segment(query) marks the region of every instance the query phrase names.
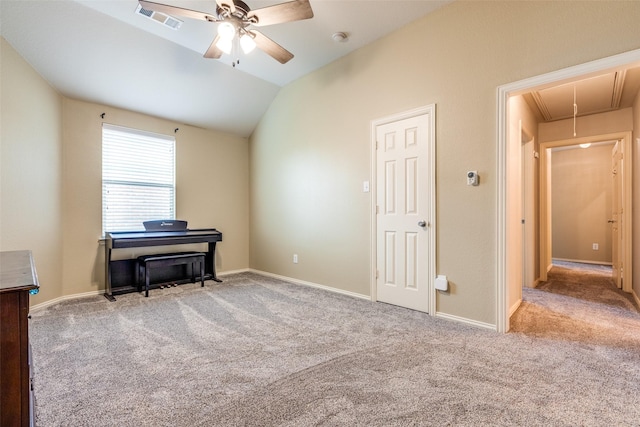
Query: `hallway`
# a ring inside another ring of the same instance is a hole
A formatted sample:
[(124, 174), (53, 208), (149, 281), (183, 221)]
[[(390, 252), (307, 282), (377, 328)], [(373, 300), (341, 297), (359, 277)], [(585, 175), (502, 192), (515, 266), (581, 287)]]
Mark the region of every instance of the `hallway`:
[(520, 307), (511, 318), (511, 332), (524, 334), (533, 337), (582, 342), (586, 344), (603, 344), (619, 347), (640, 347), (640, 310), (631, 295), (616, 288), (611, 278), (611, 268), (606, 266), (561, 262), (555, 261), (547, 280), (534, 289), (528, 288), (523, 289), (523, 301)]

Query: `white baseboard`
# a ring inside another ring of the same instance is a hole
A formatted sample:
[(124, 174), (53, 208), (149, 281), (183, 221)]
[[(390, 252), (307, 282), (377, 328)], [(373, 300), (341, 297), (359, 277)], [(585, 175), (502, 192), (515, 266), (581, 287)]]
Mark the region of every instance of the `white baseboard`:
[(578, 263), (586, 264), (601, 265), (606, 265), (611, 266), (613, 262), (597, 261), (583, 260), (573, 259), (557, 258), (553, 258), (552, 261), (560, 261)]
[(511, 317), (520, 306), (522, 302), (522, 299), (520, 299), (515, 303), (514, 303), (512, 307), (510, 309), (509, 313), (509, 317)]
[(97, 290), (83, 293), (76, 294), (59, 297), (39, 304), (34, 305), (30, 307), (30, 312), (36, 312), (63, 301), (70, 300), (87, 297), (99, 295), (103, 295), (105, 290)]
[(637, 293), (633, 290), (631, 291), (632, 295), (637, 305), (640, 307), (640, 298)]
[(493, 324), (490, 324), (462, 317), (440, 312), (436, 312), (436, 317), (444, 319), (458, 322), (494, 331), (497, 331), (497, 326)]
[(261, 275), (278, 279), (300, 285), (307, 286), (324, 290), (361, 299), (371, 300), (370, 296), (353, 292), (340, 289), (328, 286), (315, 283), (275, 274), (253, 269), (249, 269), (250, 272)]
[[(274, 278), (293, 283), (325, 290), (353, 297), (367, 300), (371, 300), (370, 296), (343, 290), (315, 283), (288, 277), (253, 269), (249, 269), (250, 272), (261, 275)], [(444, 319), (467, 324), (489, 330), (496, 331), (496, 325), (485, 323), (461, 317), (440, 312), (437, 312), (435, 316)]]
[[(372, 301), (370, 296), (315, 283), (267, 272), (248, 268), (217, 273), (218, 276), (225, 276), (229, 275), (249, 272), (281, 280), (300, 285), (307, 286), (332, 292), (369, 301)], [(104, 289), (94, 291), (60, 297), (46, 302), (35, 305), (30, 307), (30, 311), (35, 312), (63, 301), (104, 294)], [(435, 318), (437, 317), (495, 331), (497, 330), (495, 325), (477, 321), (470, 319), (440, 312), (436, 312)], [(640, 300), (634, 292), (634, 297), (640, 306)], [(516, 309), (520, 305), (521, 300), (514, 305)]]
[(532, 284), (525, 284), (524, 283), (523, 288), (533, 289), (537, 287), (542, 281), (539, 279), (541, 278), (538, 278), (534, 280)]
[(248, 268), (245, 269), (231, 270), (230, 271), (218, 272), (215, 274), (218, 276), (224, 276), (228, 275), (244, 273), (249, 272), (252, 270)]
[[(87, 297), (98, 295), (102, 295), (106, 292), (102, 289), (100, 290), (92, 291), (83, 293), (75, 294), (59, 297), (42, 303), (31, 306), (30, 309), (31, 312), (36, 312), (63, 301), (70, 300)], [(217, 273), (217, 276), (222, 276), (241, 273), (250, 271), (248, 269), (243, 269), (239, 270), (228, 271)]]

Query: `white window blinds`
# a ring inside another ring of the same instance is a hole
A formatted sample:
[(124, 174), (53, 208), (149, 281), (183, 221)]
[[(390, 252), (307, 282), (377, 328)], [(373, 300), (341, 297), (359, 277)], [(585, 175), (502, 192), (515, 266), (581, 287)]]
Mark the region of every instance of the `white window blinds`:
[(142, 221), (161, 219), (175, 219), (175, 137), (161, 135), (107, 124), (103, 124), (102, 133), (102, 223), (103, 233), (110, 231), (135, 231), (144, 230)]

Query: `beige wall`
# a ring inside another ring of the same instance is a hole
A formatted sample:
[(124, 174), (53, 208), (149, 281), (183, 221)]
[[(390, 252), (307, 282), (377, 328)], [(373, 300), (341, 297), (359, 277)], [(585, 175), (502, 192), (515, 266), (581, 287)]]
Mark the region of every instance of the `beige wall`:
[(62, 180), (62, 97), (30, 67), (4, 39), (0, 38), (1, 85), (0, 194), (0, 251), (32, 249), (41, 285), (40, 293), (31, 298), (32, 303), (39, 303), (57, 297), (62, 289), (62, 228), (61, 184)]
[[(633, 129), (633, 108), (627, 108), (614, 111), (586, 116), (577, 118), (576, 123), (576, 131), (578, 137), (584, 137), (604, 135), (618, 132), (629, 131)], [(567, 119), (539, 124), (539, 135), (541, 143), (564, 140), (568, 140), (573, 138), (573, 119)]]
[[(640, 47), (640, 33), (636, 17), (640, 15), (640, 2), (457, 2), (450, 4), (388, 36), (290, 84), (281, 91), (251, 137), (251, 267), (362, 294), (370, 294), (370, 193), (362, 193), (362, 181), (371, 179), (370, 121), (434, 102), (437, 107), (437, 273), (449, 276), (451, 292), (438, 295), (437, 311), (490, 324), (496, 323), (496, 168), (496, 88), (501, 85)], [(465, 171), (478, 170), (482, 181), (479, 187), (466, 187)], [(290, 262), (293, 252), (300, 254), (300, 264)]]
[[(64, 294), (69, 295), (104, 289), (104, 252), (98, 241), (101, 237), (101, 130), (102, 122), (170, 135), (174, 135), (174, 129), (179, 128), (176, 136), (176, 216), (189, 222), (189, 228), (216, 227), (223, 233), (223, 242), (218, 245), (216, 264), (219, 272), (248, 268), (248, 141), (244, 138), (198, 128), (115, 108), (68, 99), (64, 99), (64, 190), (63, 194), (64, 218), (63, 224), (64, 240)], [(140, 254), (133, 251), (129, 256), (133, 257)], [(106, 112), (104, 120), (99, 116)]]
[(0, 191), (1, 198), (0, 217), (0, 251), (32, 249), (42, 287), (40, 294), (31, 298), (33, 303), (48, 300), (60, 292), (62, 285), (61, 250), (61, 194), (62, 142), (61, 119), (62, 113), (61, 96), (29, 66), (3, 38), (1, 42), (2, 89)]
[[(552, 155), (551, 187), (552, 197), (552, 258), (580, 261), (612, 263), (611, 227), (606, 220), (611, 219), (612, 203), (612, 186), (611, 169), (613, 144), (594, 146), (587, 149), (577, 148), (555, 151)], [(592, 250), (592, 243), (600, 245), (598, 250)]]
[(101, 113), (106, 113), (104, 122), (172, 135), (176, 126), (176, 213), (179, 218), (188, 220), (190, 228), (217, 227), (223, 234), (223, 242), (218, 245), (216, 264), (219, 272), (247, 269), (249, 265), (249, 205), (248, 139), (185, 125), (115, 108), (65, 98), (57, 94), (2, 38), (2, 105), (0, 245), (0, 250), (33, 249), (42, 287), (41, 293), (32, 299), (32, 304), (40, 304), (66, 296), (104, 290), (104, 254), (99, 242), (101, 229)]

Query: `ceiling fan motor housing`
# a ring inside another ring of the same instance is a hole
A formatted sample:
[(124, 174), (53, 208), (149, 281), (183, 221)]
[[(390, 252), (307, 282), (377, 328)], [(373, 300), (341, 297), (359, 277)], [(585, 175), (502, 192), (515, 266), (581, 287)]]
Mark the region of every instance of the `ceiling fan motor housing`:
[(260, 27), (313, 18), (314, 13), (308, 0), (294, 0), (257, 9), (252, 11), (248, 5), (240, 0), (215, 0), (217, 5), (216, 16), (202, 12), (154, 2), (147, 0), (138, 0), (141, 6), (148, 10), (163, 13), (170, 16), (178, 16), (201, 20), (233, 26), (231, 33), (235, 30), (235, 34), (231, 34), (225, 29), (221, 32), (219, 27), (219, 33), (205, 53), (203, 57), (217, 59), (221, 57), (223, 51), (218, 45), (221, 40), (220, 36), (224, 34), (225, 46), (236, 35), (240, 38), (250, 38), (251, 43), (284, 65), (295, 56), (283, 47), (256, 29), (247, 30), (251, 24)]
[(235, 7), (235, 11), (232, 11), (231, 7), (227, 4), (223, 3), (217, 7), (218, 20), (232, 20), (237, 23), (241, 26), (244, 27), (250, 24), (258, 22), (257, 21), (256, 17), (247, 18), (247, 14), (251, 11), (250, 7), (247, 4), (240, 0), (234, 0), (233, 3)]

